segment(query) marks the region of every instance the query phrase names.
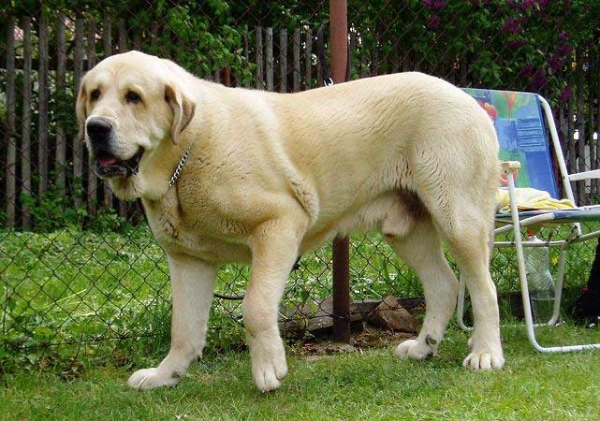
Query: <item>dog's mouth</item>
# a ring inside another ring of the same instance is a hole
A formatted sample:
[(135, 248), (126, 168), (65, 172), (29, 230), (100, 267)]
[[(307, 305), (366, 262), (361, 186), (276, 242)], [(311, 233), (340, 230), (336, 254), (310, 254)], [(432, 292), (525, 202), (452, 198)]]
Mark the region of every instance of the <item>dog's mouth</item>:
[(96, 164), (95, 167), (95, 171), (98, 176), (105, 178), (115, 177), (120, 178), (128, 177), (137, 174), (139, 170), (139, 163), (144, 153), (144, 149), (140, 147), (135, 155), (129, 159), (125, 160), (121, 160), (109, 153), (104, 151), (98, 152), (95, 157)]

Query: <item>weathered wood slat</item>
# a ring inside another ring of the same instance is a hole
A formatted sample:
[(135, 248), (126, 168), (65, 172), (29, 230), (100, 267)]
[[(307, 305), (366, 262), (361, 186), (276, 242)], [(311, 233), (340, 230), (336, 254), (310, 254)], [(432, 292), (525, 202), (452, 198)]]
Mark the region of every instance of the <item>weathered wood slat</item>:
[(7, 26), (6, 49), (6, 68), (7, 66), (6, 84), (7, 137), (6, 170), (6, 225), (11, 228), (15, 227), (16, 209), (16, 131), (15, 112), (16, 108), (15, 77), (15, 22), (13, 18), (9, 18)]
[(265, 64), (266, 72), (266, 87), (268, 91), (274, 91), (274, 67), (273, 44), (273, 28), (270, 27), (265, 29), (265, 52), (266, 60)]
[[(578, 172), (582, 172), (586, 170), (585, 159), (586, 154), (585, 147), (586, 130), (584, 118), (584, 79), (583, 66), (577, 66), (576, 73), (576, 82), (577, 86), (576, 103), (577, 127), (578, 135), (577, 143), (578, 165)], [(577, 182), (577, 197), (582, 198), (585, 194), (585, 182)], [(584, 55), (582, 51), (578, 51), (577, 57), (583, 59)]]
[(128, 51), (127, 42), (127, 32), (126, 23), (125, 19), (119, 19), (118, 24), (118, 53), (123, 53), (127, 51)]
[[(77, 191), (83, 180), (83, 150), (82, 143), (76, 136), (72, 140), (73, 170), (73, 181), (74, 187), (72, 191), (74, 198), (74, 204), (76, 208), (81, 208), (83, 205), (83, 199)], [(79, 88), (84, 71), (84, 19), (79, 17), (75, 21), (75, 43), (74, 54), (75, 58), (74, 69), (74, 81), (76, 90)]]
[(263, 31), (262, 27), (255, 27), (255, 37), (256, 59), (256, 89), (264, 89), (263, 59), (263, 37), (262, 35)]
[[(21, 185), (20, 192), (23, 197), (32, 195), (31, 153), (32, 115), (32, 51), (31, 20), (30, 16), (23, 19), (22, 27), (23, 31), (23, 83), (22, 98), (21, 163)], [(22, 226), (24, 230), (30, 230), (32, 226), (30, 207), (24, 202), (21, 209), (22, 219)]]
[[(119, 19), (118, 26), (118, 53), (123, 53), (128, 51), (127, 40), (127, 30), (126, 23), (125, 19)], [(127, 202), (122, 200), (118, 200), (118, 212), (121, 217), (127, 218), (128, 214), (128, 207)]]
[(49, 139), (49, 82), (48, 78), (49, 74), (48, 29), (48, 18), (46, 14), (43, 14), (40, 19), (38, 32), (39, 44), (38, 46), (40, 59), (39, 60), (38, 85), (38, 107), (39, 111), (38, 118), (38, 153), (37, 160), (38, 164), (39, 186), (38, 192), (42, 197), (47, 192), (49, 172), (48, 165)]
[[(250, 52), (249, 37), (249, 33), (248, 26), (246, 25), (244, 26), (243, 35), (243, 52), (244, 58), (246, 63), (250, 63)], [(251, 85), (247, 79), (244, 76), (241, 81), (237, 81), (238, 85), (249, 88)]]
[[(108, 17), (104, 17), (102, 25), (102, 31), (103, 47), (104, 57), (111, 56), (113, 52), (112, 33), (112, 20)], [(104, 206), (108, 207), (112, 207), (113, 200), (113, 196), (112, 192), (109, 187), (107, 183), (103, 183), (103, 200)]]
[(301, 67), (301, 45), (300, 47), (301, 39), (301, 33), (299, 28), (295, 28), (293, 36), (293, 82), (292, 91), (296, 92), (300, 91)]
[[(58, 94), (57, 97), (66, 98), (66, 65), (67, 57), (66, 34), (65, 16), (61, 14), (56, 20), (57, 53), (56, 89)], [(57, 119), (56, 124), (56, 145), (55, 158), (56, 188), (61, 189), (61, 194), (66, 197), (66, 179), (67, 157), (67, 139), (63, 119)]]
[(281, 29), (280, 32), (279, 44), (280, 58), (280, 70), (279, 68), (280, 75), (280, 79), (279, 90), (283, 93), (287, 92), (287, 67), (288, 38), (288, 34), (286, 29)]
[[(97, 213), (97, 199), (98, 179), (92, 168), (92, 164), (88, 162), (87, 166), (88, 170), (87, 187), (87, 206), (90, 216), (94, 217)], [(86, 50), (88, 71), (95, 66), (97, 60), (96, 53), (96, 42), (97, 30), (95, 20), (90, 20), (88, 28), (87, 45)]]
[(313, 37), (312, 33), (312, 29), (308, 28), (305, 33), (305, 49), (304, 53), (305, 63), (305, 73), (304, 77), (305, 87), (304, 89), (307, 90), (311, 88), (312, 82), (312, 37)]

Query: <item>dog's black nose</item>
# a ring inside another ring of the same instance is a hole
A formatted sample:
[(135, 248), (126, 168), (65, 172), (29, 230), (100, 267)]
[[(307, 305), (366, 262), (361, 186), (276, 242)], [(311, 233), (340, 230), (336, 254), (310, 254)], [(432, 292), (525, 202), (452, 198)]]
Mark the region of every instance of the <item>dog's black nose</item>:
[(112, 129), (112, 124), (103, 118), (97, 117), (95, 118), (90, 118), (86, 125), (86, 130), (89, 137), (94, 140), (101, 140), (105, 139), (110, 133)]

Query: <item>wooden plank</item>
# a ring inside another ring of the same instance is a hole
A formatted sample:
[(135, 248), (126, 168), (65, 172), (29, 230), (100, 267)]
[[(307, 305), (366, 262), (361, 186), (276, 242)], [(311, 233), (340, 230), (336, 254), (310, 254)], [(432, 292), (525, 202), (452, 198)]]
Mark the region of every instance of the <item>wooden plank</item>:
[[(62, 96), (66, 89), (66, 65), (67, 57), (66, 34), (65, 16), (60, 14), (56, 20), (57, 52), (56, 88), (58, 96)], [(67, 136), (61, 119), (57, 119), (56, 124), (57, 128), (56, 139), (55, 162), (56, 180), (56, 188), (60, 189), (62, 194), (66, 197), (66, 166)]]
[(356, 54), (357, 42), (357, 36), (356, 32), (350, 32), (349, 43), (349, 67), (348, 71), (349, 75), (349, 79), (352, 79), (352, 75), (354, 71), (355, 75), (357, 73), (354, 62), (354, 58)]
[[(564, 128), (565, 136), (564, 138), (567, 145), (567, 165), (570, 173), (577, 172), (577, 163), (576, 142), (573, 137), (573, 127), (574, 103), (574, 99), (573, 97), (569, 99), (567, 106), (567, 116), (564, 120)], [(577, 186), (573, 186), (574, 189)]]
[(153, 21), (151, 24), (150, 37), (150, 46), (154, 48), (152, 48), (152, 53), (156, 53), (155, 48), (158, 44), (158, 33), (159, 25), (157, 21)]
[[(98, 179), (92, 167), (92, 164), (88, 162), (87, 167), (88, 174), (87, 185), (87, 207), (90, 216), (94, 217), (97, 213), (97, 201)], [(87, 62), (88, 70), (92, 69), (95, 65), (97, 60), (96, 51), (96, 40), (97, 30), (95, 20), (90, 20), (88, 28), (87, 46), (86, 50), (87, 54)]]
[(266, 87), (268, 91), (274, 91), (274, 67), (273, 44), (273, 27), (265, 28), (265, 49), (266, 61), (265, 65), (266, 69)]
[[(585, 100), (584, 95), (585, 92), (583, 66), (581, 64), (576, 67), (576, 103), (577, 129), (578, 135), (577, 144), (578, 162), (577, 171), (582, 172), (586, 170), (585, 159), (585, 142), (586, 134), (584, 104)], [(576, 182), (577, 188), (577, 197), (582, 198), (585, 194), (585, 182)], [(582, 62), (584, 58), (583, 52), (579, 49), (577, 52), (577, 59)]]
[(327, 61), (327, 54), (325, 51), (325, 46), (323, 36), (323, 31), (321, 26), (317, 31), (316, 37), (314, 41), (316, 45), (316, 60), (317, 58), (316, 65), (316, 86), (319, 87), (323, 86), (323, 66), (328, 64), (322, 62), (319, 56), (320, 52), (318, 51), (323, 51), (323, 56)]
[(364, 44), (361, 49), (359, 54), (360, 58), (360, 73), (359, 73), (361, 78), (367, 77), (369, 76), (368, 67), (366, 56), (369, 52), (365, 51)]
[(15, 113), (16, 105), (15, 82), (15, 20), (10, 16), (7, 20), (6, 47), (6, 110), (7, 114), (6, 119), (7, 128), (6, 141), (7, 139), (6, 166), (6, 225), (9, 229), (15, 227), (16, 219), (16, 138)]
[[(103, 47), (104, 57), (111, 56), (113, 52), (112, 37), (112, 20), (108, 16), (103, 19), (102, 29)], [(105, 207), (112, 207), (113, 199), (113, 195), (107, 183), (102, 182), (103, 186), (103, 203)]]
[[(249, 34), (248, 25), (244, 26), (243, 36), (244, 54), (245, 62), (249, 67), (250, 63), (249, 40)], [(242, 77), (241, 84), (239, 79), (238, 78), (237, 83), (244, 87), (251, 87), (251, 82), (246, 77)]]
[(39, 61), (38, 84), (39, 93), (38, 98), (38, 155), (37, 160), (38, 164), (39, 186), (39, 195), (42, 196), (47, 192), (49, 174), (48, 163), (49, 141), (49, 87), (48, 83), (49, 77), (49, 70), (48, 17), (45, 13), (40, 17), (38, 34), (39, 42)]
[(108, 56), (112, 55), (113, 51), (112, 52), (113, 47), (112, 42), (112, 20), (108, 17), (104, 17), (102, 25), (102, 33), (103, 45), (104, 57), (108, 57)]
[(374, 47), (371, 52), (371, 61), (370, 59), (371, 67), (370, 76), (376, 76), (380, 75), (380, 70), (379, 53), (377, 47)]
[[(32, 100), (32, 59), (33, 51), (31, 31), (31, 17), (25, 17), (22, 24), (23, 34), (23, 91), (21, 143), (21, 185), (20, 192), (22, 196), (28, 196), (32, 195), (31, 155)], [(30, 208), (26, 204), (22, 204), (21, 214), (22, 216), (22, 226), (24, 230), (30, 230), (32, 227)]]
[(281, 29), (280, 32), (279, 46), (280, 56), (280, 83), (279, 90), (283, 93), (287, 92), (287, 62), (288, 60), (287, 56), (288, 46), (288, 34), (286, 29)]
[(230, 87), (231, 87), (231, 74), (229, 69), (228, 68), (224, 68), (226, 69), (223, 69), (223, 80), (222, 82), (225, 86)]
[(304, 78), (305, 86), (305, 90), (311, 89), (312, 83), (312, 37), (313, 39), (312, 33), (312, 29), (308, 28), (305, 33), (305, 48), (304, 52), (305, 64), (305, 73)]
[[(75, 93), (78, 89), (84, 72), (84, 19), (80, 17), (76, 18), (75, 22), (74, 73)], [(72, 147), (73, 153), (73, 190), (74, 204), (77, 209), (81, 208), (83, 204), (82, 196), (78, 194), (79, 187), (83, 181), (83, 145), (76, 135), (73, 139)]]
[(133, 35), (133, 49), (138, 51), (141, 50), (142, 44), (142, 34), (138, 29)]
[(125, 19), (119, 19), (118, 26), (118, 52), (121, 53), (128, 51), (127, 44), (127, 34), (126, 23)]
[[(127, 42), (127, 35), (126, 22), (124, 18), (119, 19), (118, 26), (118, 53), (123, 53), (128, 51)], [(127, 202), (123, 200), (118, 200), (118, 212), (121, 217), (127, 218), (128, 214), (128, 206)]]
[(263, 41), (262, 34), (263, 30), (260, 26), (255, 28), (256, 40), (255, 39), (256, 53), (256, 89), (264, 89), (263, 59)]
[(467, 63), (466, 53), (462, 53), (464, 54), (461, 54), (460, 65), (460, 77), (459, 82), (460, 86), (467, 86)]
[(172, 33), (168, 25), (163, 26), (162, 38), (163, 36), (163, 41), (161, 44), (161, 54), (166, 58), (172, 58), (172, 55), (170, 47), (171, 43), (170, 40)]
[(301, 54), (300, 50), (301, 44), (301, 33), (299, 28), (295, 28), (293, 36), (293, 44), (292, 48), (293, 52), (293, 81), (292, 92), (296, 92), (300, 91), (301, 67)]

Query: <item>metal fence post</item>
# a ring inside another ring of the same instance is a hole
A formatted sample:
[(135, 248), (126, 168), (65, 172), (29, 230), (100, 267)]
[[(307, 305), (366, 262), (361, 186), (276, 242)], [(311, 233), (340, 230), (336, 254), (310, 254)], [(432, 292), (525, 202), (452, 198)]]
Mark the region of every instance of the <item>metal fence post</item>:
[[(349, 276), (349, 239), (347, 237), (340, 239), (335, 239), (333, 243), (333, 332), (335, 340), (348, 343), (350, 339), (350, 299)], [(346, 0), (330, 0), (330, 37), (331, 59), (331, 70), (333, 81), (337, 83), (345, 82), (347, 77), (348, 57), (347, 5)]]

